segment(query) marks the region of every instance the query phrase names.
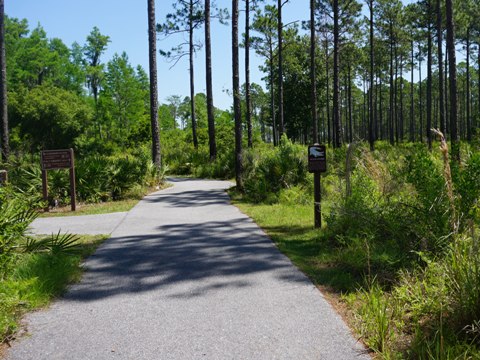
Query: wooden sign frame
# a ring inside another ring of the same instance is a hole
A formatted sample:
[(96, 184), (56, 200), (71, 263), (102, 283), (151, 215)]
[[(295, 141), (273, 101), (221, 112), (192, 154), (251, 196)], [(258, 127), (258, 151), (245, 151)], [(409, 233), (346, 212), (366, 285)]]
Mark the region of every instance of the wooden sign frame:
[[(44, 201), (48, 201), (48, 182), (47, 171), (57, 169), (69, 169), (70, 181), (71, 209), (71, 211), (76, 211), (76, 190), (75, 177), (74, 154), (73, 149), (60, 149), (56, 150), (45, 150), (41, 151), (42, 184)], [(44, 209), (47, 213), (49, 210), (48, 202)]]

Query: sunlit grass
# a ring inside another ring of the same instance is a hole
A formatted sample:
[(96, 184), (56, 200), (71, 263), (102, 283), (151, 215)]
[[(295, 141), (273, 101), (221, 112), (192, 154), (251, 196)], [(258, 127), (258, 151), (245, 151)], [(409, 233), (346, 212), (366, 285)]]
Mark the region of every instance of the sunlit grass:
[(322, 230), (314, 228), (313, 206), (305, 205), (275, 204), (271, 205), (259, 204), (253, 204), (242, 201), (237, 198), (234, 203), (243, 212), (252, 218), (268, 235), (282, 252), (288, 256), (316, 285), (329, 287), (333, 292), (340, 293), (354, 290), (362, 279), (363, 274), (361, 268), (358, 272), (352, 271), (346, 271), (346, 261), (339, 255), (338, 250), (334, 248), (325, 237)]
[(126, 212), (132, 209), (139, 201), (139, 199), (129, 199), (123, 200), (106, 202), (91, 204), (77, 204), (76, 211), (72, 212), (70, 206), (56, 208), (52, 209), (48, 212), (42, 212), (40, 217), (60, 217), (65, 216), (88, 215), (92, 215), (109, 213), (122, 212)]
[(82, 260), (93, 253), (100, 243), (107, 239), (108, 235), (98, 235), (94, 236), (79, 236), (77, 242), (81, 244), (79, 255), (58, 254), (54, 255), (48, 252), (30, 253), (19, 253), (12, 273), (0, 282), (0, 337), (2, 342), (7, 342), (12, 339), (19, 326), (19, 320), (25, 312), (46, 306), (56, 297), (60, 296), (65, 291), (67, 284), (80, 280), (82, 272), (81, 264)]

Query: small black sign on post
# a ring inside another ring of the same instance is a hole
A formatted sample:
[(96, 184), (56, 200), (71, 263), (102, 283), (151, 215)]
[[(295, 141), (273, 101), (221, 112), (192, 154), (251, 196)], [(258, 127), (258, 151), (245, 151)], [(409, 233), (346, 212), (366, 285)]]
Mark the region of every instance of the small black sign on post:
[[(47, 170), (60, 169), (69, 169), (70, 177), (71, 210), (76, 211), (76, 192), (75, 179), (74, 156), (73, 149), (61, 149), (59, 150), (45, 150), (41, 152), (42, 181), (43, 193), (43, 199), (48, 202), (48, 193)], [(49, 209), (48, 204), (47, 204), (44, 210), (48, 213)]]
[(320, 229), (321, 225), (321, 179), (320, 175), (322, 172), (326, 172), (326, 149), (325, 145), (315, 144), (308, 147), (308, 171), (314, 174), (314, 211), (315, 227)]
[(0, 186), (4, 186), (8, 181), (8, 174), (7, 170), (0, 170)]

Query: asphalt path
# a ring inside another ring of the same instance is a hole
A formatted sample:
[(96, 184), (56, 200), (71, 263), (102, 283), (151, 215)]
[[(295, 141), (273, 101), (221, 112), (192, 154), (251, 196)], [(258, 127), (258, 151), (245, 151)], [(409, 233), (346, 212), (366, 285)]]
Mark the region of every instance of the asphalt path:
[(354, 338), (344, 323), (312, 283), (273, 245), (271, 241), (255, 223), (231, 204), (224, 190), (232, 185), (228, 182), (173, 179), (174, 186), (147, 196), (123, 218), (108, 240), (85, 263), (86, 271), (81, 282), (72, 286), (66, 294), (47, 309), (30, 314), (25, 318), (28, 334), (15, 342), (7, 354), (7, 359), (93, 359), (97, 360), (108, 359), (299, 359), (370, 359), (363, 347)]
[(117, 213), (90, 215), (70, 216), (60, 217), (38, 218), (31, 223), (29, 229), (31, 233), (42, 235), (47, 235), (60, 233), (85, 234), (93, 235), (102, 234), (111, 234), (123, 220), (127, 214), (127, 212), (117, 212)]

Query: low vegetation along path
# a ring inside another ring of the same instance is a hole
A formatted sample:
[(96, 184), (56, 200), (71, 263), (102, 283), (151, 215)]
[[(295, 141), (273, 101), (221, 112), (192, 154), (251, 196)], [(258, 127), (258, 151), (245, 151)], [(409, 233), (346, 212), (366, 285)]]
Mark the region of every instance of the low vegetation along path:
[(221, 359), (369, 359), (364, 350), (314, 285), (281, 254), (259, 227), (230, 203), (225, 189), (232, 185), (228, 182), (173, 179), (174, 186), (147, 196), (125, 216), (112, 235), (85, 264), (86, 271), (81, 282), (71, 287), (67, 293), (47, 310), (31, 314), (26, 319), (29, 334), (16, 342), (7, 354), (7, 359)]

